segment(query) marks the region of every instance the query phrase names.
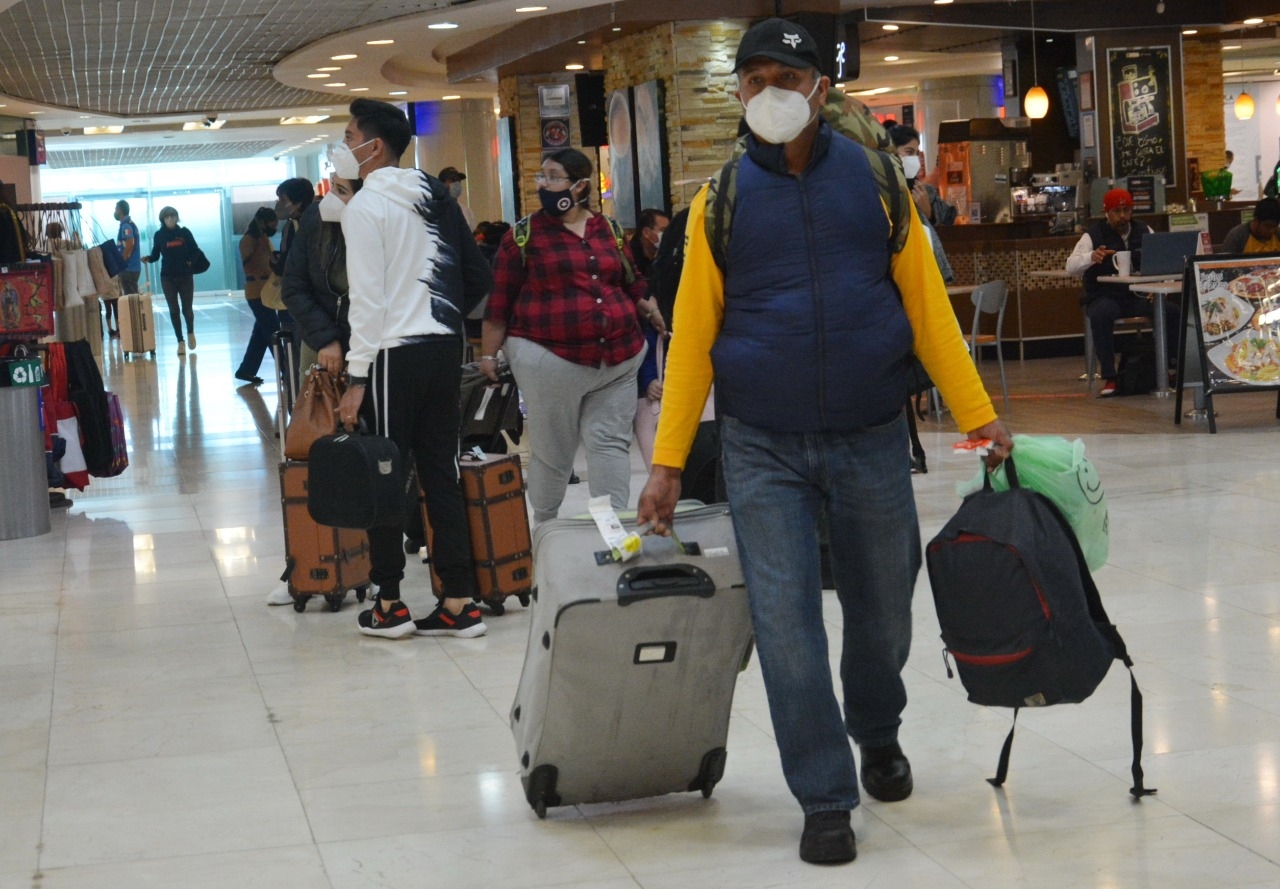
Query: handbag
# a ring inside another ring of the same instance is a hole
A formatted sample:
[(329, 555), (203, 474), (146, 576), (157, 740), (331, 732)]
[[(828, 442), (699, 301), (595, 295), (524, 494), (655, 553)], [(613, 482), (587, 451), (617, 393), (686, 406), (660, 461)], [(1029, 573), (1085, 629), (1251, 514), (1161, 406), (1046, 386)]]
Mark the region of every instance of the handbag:
[(273, 271), (269, 276), (261, 291), (260, 300), (263, 306), (278, 311), (285, 311), (287, 307), (283, 299), (281, 278)]
[(104, 266), (108, 276), (113, 278), (126, 269), (126, 263), (118, 243), (113, 240), (103, 240), (99, 245)]
[(338, 408), (346, 387), (341, 379), (331, 374), (322, 367), (314, 366), (309, 373), (289, 419), (284, 442), (284, 456), (291, 460), (307, 460), (313, 443), (321, 437), (335, 434), (338, 430)]
[(412, 480), (406, 469), (398, 446), (391, 439), (367, 433), (363, 428), (357, 433), (344, 432), (319, 438), (312, 446), (309, 454), (308, 513), (319, 524), (342, 528), (402, 527), (405, 520), (409, 486)]
[[(191, 236), (188, 251), (187, 262), (190, 269), (193, 274), (200, 274), (210, 270), (211, 264), (206, 255), (202, 250), (195, 242)], [(187, 233), (190, 238), (190, 232)]]

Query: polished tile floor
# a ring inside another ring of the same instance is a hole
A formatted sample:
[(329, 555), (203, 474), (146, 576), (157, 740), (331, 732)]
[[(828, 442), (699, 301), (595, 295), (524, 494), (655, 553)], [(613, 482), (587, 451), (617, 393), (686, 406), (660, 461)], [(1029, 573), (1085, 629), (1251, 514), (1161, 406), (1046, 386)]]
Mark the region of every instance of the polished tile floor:
[[(559, 886), (594, 889), (760, 887), (1152, 887), (1189, 889), (1280, 886), (1280, 522), (1280, 472), (1273, 463), (1276, 428), (1270, 395), (1221, 399), (1222, 432), (1171, 424), (1171, 402), (1150, 398), (1101, 403), (1084, 397), (1077, 360), (1011, 363), (1012, 423), (1018, 431), (1082, 434), (1106, 486), (1111, 510), (1111, 559), (1096, 579), (1129, 644), (1146, 697), (1146, 778), (1160, 793), (1137, 804), (1128, 797), (1128, 678), (1118, 664), (1088, 703), (1022, 714), (1009, 783), (1001, 792), (987, 785), (1011, 714), (968, 704), (957, 681), (946, 679), (927, 580), (920, 580), (902, 740), (915, 765), (916, 793), (901, 804), (866, 803), (854, 816), (860, 859), (846, 867), (804, 866), (795, 855), (801, 818), (782, 781), (757, 667), (741, 676), (731, 725), (727, 774), (709, 802), (696, 795), (558, 810), (540, 823), (523, 799), (507, 720), (526, 641), (528, 613), (515, 605), (480, 639), (371, 640), (356, 634), (354, 600), (338, 614), (265, 606), (283, 562), (271, 388), (237, 390), (231, 377), (252, 319), (235, 297), (198, 299), (198, 350), (180, 360), (165, 328), (158, 360), (124, 361), (115, 342), (106, 350), (106, 377), (127, 410), (132, 466), (120, 479), (95, 481), (41, 538), (0, 542), (0, 888), (367, 889)], [(915, 481), (926, 540), (957, 507), (955, 484), (974, 475), (973, 459), (946, 456), (953, 431), (925, 423), (931, 471)], [(412, 565), (407, 599), (419, 614), (428, 608), (426, 568)], [(587, 492), (573, 487), (571, 507), (582, 506)]]

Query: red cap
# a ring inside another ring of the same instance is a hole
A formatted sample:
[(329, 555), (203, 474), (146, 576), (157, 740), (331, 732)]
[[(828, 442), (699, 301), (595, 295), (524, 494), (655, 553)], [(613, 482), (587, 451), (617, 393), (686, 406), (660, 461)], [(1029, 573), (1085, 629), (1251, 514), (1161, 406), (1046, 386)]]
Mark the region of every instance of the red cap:
[(1109, 211), (1121, 207), (1134, 207), (1134, 202), (1133, 197), (1127, 190), (1119, 188), (1115, 188), (1110, 190), (1104, 195), (1103, 202), (1104, 211)]

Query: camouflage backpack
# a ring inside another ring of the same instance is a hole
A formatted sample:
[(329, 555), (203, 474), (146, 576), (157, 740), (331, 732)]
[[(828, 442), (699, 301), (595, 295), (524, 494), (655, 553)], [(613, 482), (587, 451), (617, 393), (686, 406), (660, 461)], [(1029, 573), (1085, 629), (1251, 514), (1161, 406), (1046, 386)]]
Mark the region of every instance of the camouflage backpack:
[[(828, 99), (821, 111), (833, 129), (849, 138), (862, 148), (871, 164), (881, 194), (889, 208), (892, 225), (889, 241), (893, 253), (901, 251), (907, 238), (911, 215), (904, 174), (888, 152), (890, 140), (867, 106), (833, 88), (828, 91)], [(706, 236), (716, 264), (724, 270), (736, 197), (738, 164), (746, 149), (746, 137), (742, 136), (735, 145), (733, 155), (709, 182), (705, 220)]]

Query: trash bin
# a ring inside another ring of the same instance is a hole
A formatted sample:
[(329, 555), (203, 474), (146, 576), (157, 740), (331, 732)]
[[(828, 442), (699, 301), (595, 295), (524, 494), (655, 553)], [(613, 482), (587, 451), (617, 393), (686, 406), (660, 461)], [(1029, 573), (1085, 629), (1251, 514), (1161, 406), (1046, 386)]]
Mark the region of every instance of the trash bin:
[(44, 441), (39, 410), (38, 390), (44, 382), (43, 369), (39, 358), (20, 358), (0, 361), (0, 540), (27, 538), (49, 533), (51, 529)]

